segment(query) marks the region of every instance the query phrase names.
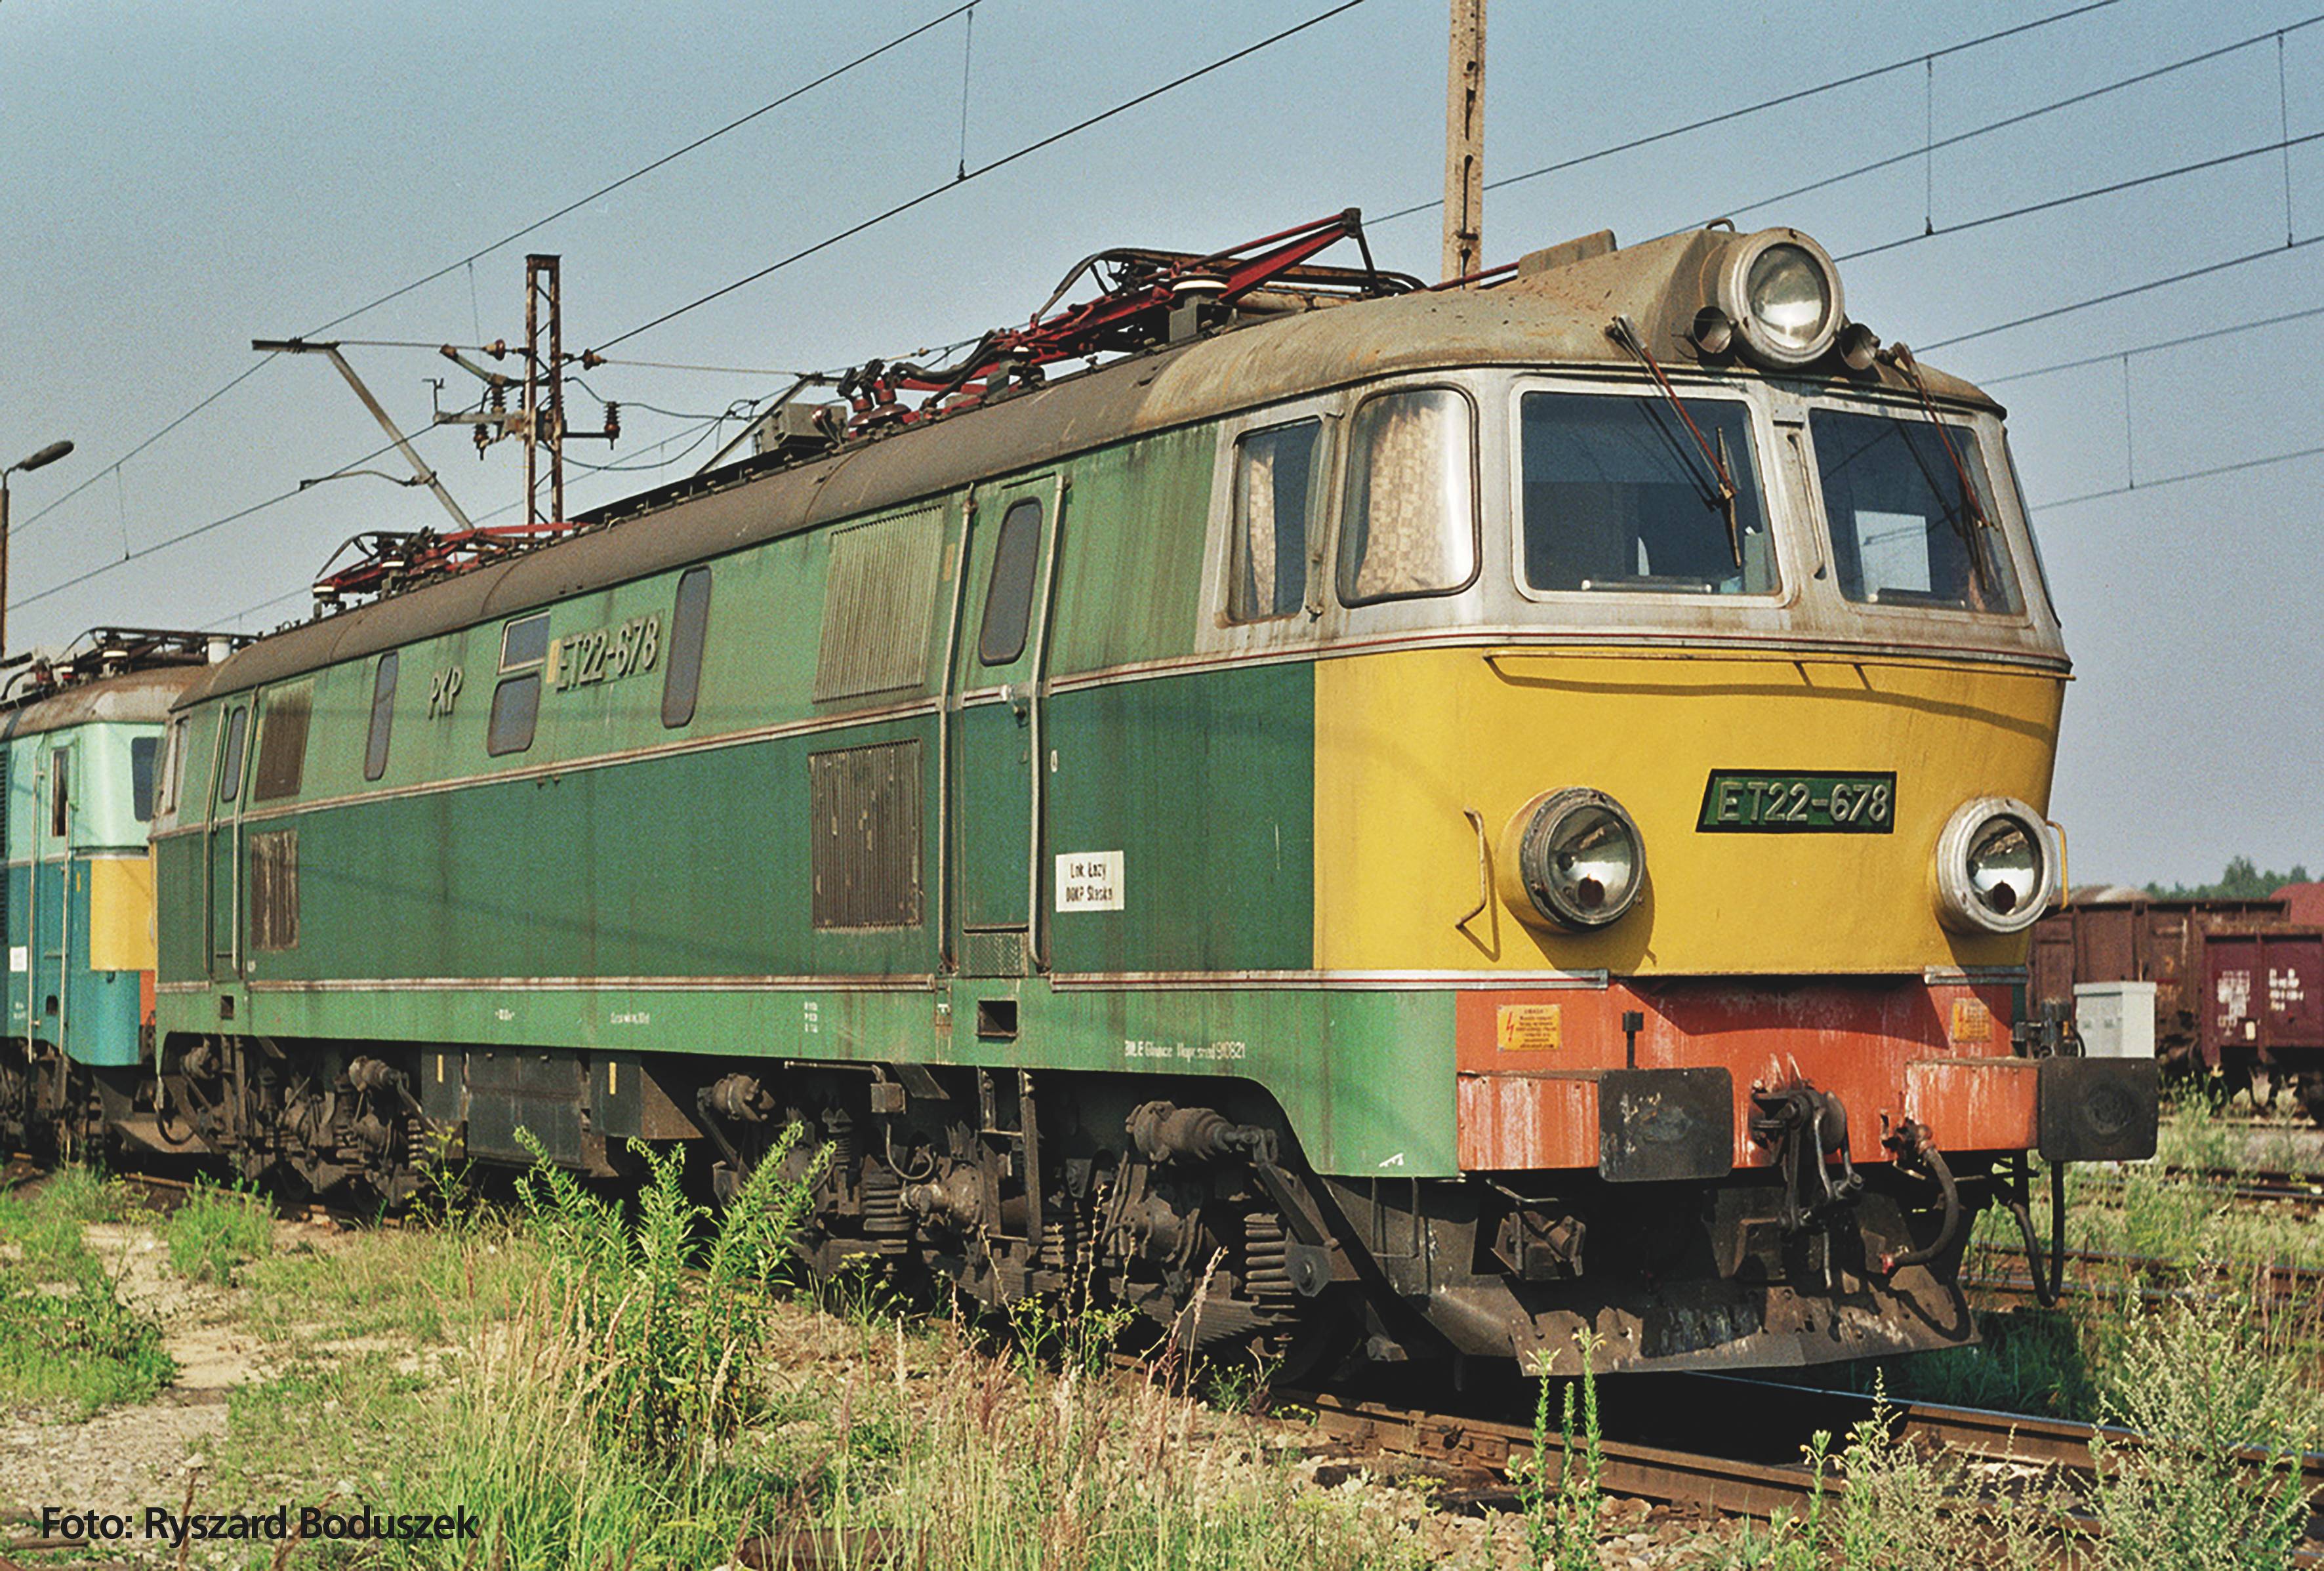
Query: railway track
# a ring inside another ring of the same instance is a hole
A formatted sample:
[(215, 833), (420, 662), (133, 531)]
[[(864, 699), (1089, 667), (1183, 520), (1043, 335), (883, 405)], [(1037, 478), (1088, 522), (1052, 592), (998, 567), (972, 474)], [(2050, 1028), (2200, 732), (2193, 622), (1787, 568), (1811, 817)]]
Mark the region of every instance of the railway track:
[[(1675, 1374), (1625, 1377), (1599, 1384), (1604, 1427), (1600, 1489), (1665, 1506), (1764, 1520), (1804, 1510), (1819, 1485), (1800, 1451), (1817, 1430), (1838, 1437), (1875, 1416), (1871, 1398), (1736, 1377)], [(1293, 1397), (1315, 1410), (1320, 1428), (1351, 1449), (1506, 1474), (1536, 1448), (1531, 1422), (1482, 1412), (1447, 1412), (1324, 1390)], [(2051, 1469), (2070, 1481), (2092, 1474), (2094, 1436), (2124, 1448), (2140, 1444), (2135, 1433), (2065, 1420), (1919, 1402), (1890, 1402), (1892, 1432), (1923, 1448), (2010, 1469)], [(2310, 1453), (2301, 1459), (2301, 1486), (2313, 1511), (2324, 1499), (2324, 1454)], [(2324, 1517), (2310, 1515), (2308, 1542), (2292, 1565), (2324, 1568)], [(2014, 1511), (2005, 1490), (1963, 1505), (1965, 1510)], [(1552, 1477), (1560, 1476), (1565, 1461), (1554, 1435), (1547, 1437)], [(2070, 1512), (2061, 1526), (2087, 1533), (2097, 1524)], [(1842, 1492), (1846, 1484), (1827, 1470), (1821, 1485), (1827, 1493)], [(2254, 1451), (2243, 1458), (2255, 1470), (2267, 1466), (2266, 1456)], [(1717, 1449), (1700, 1446), (1705, 1435), (1720, 1437)]]
[[(2324, 1213), (2324, 1173), (2299, 1171), (2181, 1166), (2167, 1166), (2150, 1169), (2170, 1182), (2188, 1187), (2214, 1192), (2226, 1203), (2290, 1208), (2296, 1216)], [(2126, 1188), (2131, 1179), (2126, 1170), (2094, 1168), (2077, 1170), (2076, 1184), (2103, 1190)]]
[[(2324, 1295), (2324, 1269), (2285, 1263), (2254, 1264), (2221, 1261), (2167, 1260), (2108, 1251), (2070, 1250), (2064, 1256), (2069, 1270), (2061, 1284), (2061, 1296), (2107, 1299), (2132, 1296), (2149, 1303), (2190, 1299), (2232, 1285), (2251, 1284), (2265, 1308), (2282, 1308)], [(1964, 1289), (2006, 1298), (2033, 1299), (2036, 1286), (2021, 1261), (2011, 1270), (1967, 1270), (1960, 1280)]]

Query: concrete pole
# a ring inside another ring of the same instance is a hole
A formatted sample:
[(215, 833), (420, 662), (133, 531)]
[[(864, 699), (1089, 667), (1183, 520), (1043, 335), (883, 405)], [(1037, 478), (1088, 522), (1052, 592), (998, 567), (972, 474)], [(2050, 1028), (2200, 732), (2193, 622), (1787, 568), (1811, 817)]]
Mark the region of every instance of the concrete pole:
[(1446, 280), (1467, 276), (1481, 269), (1483, 106), (1487, 0), (1450, 0), (1445, 178), (1443, 209), (1443, 276)]

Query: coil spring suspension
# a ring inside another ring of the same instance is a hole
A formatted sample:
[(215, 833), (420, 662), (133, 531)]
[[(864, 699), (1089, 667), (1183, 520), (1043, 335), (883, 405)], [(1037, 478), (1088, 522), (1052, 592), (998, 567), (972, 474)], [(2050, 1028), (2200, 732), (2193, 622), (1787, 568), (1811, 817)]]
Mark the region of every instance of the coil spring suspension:
[(1246, 1266), (1246, 1290), (1253, 1298), (1288, 1301), (1296, 1296), (1286, 1264), (1286, 1234), (1280, 1215), (1271, 1211), (1254, 1211), (1247, 1215), (1244, 1225), (1244, 1248)]

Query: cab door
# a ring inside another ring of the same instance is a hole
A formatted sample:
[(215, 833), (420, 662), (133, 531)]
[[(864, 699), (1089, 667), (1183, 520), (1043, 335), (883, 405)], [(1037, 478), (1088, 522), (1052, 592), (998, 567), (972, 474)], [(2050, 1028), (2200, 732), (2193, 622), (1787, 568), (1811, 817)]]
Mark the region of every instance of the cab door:
[(948, 817), (958, 865), (956, 909), (961, 973), (970, 976), (1019, 976), (1042, 963), (1038, 945), (1045, 665), (1053, 596), (1054, 560), (1066, 490), (1055, 472), (1019, 482), (979, 487), (973, 496), (965, 562), (966, 612), (954, 656), (952, 687), (956, 712)]
[(208, 976), (212, 982), (238, 982), (241, 973), (241, 817), (246, 792), (251, 736), (252, 704), (246, 697), (232, 705), (218, 730), (204, 835), (207, 926), (208, 933)]

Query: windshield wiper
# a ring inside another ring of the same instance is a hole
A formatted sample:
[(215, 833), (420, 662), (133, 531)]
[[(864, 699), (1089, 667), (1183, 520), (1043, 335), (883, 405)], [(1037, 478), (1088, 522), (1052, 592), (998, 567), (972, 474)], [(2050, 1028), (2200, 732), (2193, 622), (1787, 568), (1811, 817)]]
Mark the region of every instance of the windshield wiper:
[(1616, 314), (1608, 331), (1609, 336), (1641, 360), (1695, 442), (1710, 471), (1719, 506), (1724, 516), (1733, 564), (1739, 569), (1744, 564), (1738, 506), (1738, 493), (1727, 458), (1725, 433), (1720, 432), (1717, 451), (1705, 438), (1627, 315)]
[(1962, 537), (1972, 575), (1979, 588), (1991, 588), (1983, 542), (1973, 531), (1990, 531), (1996, 527), (1986, 512), (1978, 491), (1923, 380), (1917, 363), (1908, 347), (1898, 341), (1883, 353), (1911, 384), (1939, 438), (1954, 473), (1963, 498), (1965, 519), (1948, 511), (1948, 521)]

